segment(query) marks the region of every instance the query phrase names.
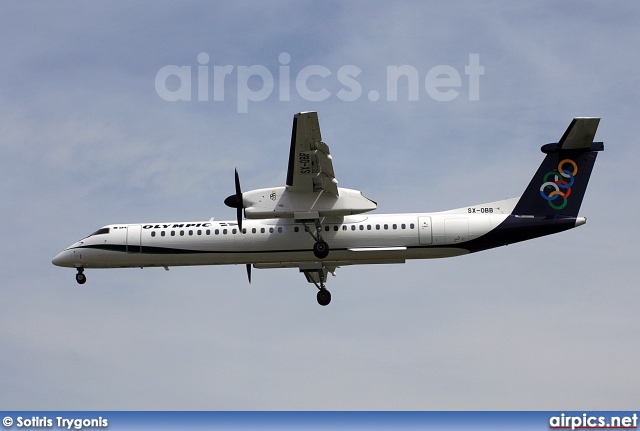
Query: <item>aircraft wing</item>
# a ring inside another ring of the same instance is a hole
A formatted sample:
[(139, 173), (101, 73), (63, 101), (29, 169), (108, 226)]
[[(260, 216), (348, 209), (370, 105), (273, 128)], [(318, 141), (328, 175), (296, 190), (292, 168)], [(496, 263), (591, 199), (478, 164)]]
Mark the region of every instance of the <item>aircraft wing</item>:
[(338, 197), (338, 189), (332, 163), (332, 159), (328, 146), (322, 142), (317, 112), (302, 112), (295, 115), (293, 121), (290, 152), (286, 185), (288, 191), (307, 193), (317, 192), (322, 190)]

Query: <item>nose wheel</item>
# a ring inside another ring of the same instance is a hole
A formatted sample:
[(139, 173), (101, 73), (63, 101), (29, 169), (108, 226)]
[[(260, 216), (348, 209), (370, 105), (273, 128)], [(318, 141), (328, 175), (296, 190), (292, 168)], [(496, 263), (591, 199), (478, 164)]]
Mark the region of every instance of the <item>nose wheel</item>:
[(77, 268), (78, 272), (75, 277), (78, 284), (85, 284), (87, 279), (86, 280), (86, 276), (84, 274), (84, 270), (82, 267), (78, 267), (80, 268)]

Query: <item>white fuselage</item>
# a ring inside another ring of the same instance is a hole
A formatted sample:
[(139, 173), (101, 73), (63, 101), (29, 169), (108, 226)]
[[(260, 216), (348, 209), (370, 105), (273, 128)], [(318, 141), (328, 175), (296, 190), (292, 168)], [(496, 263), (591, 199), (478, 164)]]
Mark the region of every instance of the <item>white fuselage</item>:
[[(92, 268), (143, 267), (161, 267), (195, 265), (240, 264), (253, 264), (257, 267), (289, 267), (301, 263), (318, 261), (312, 250), (314, 239), (306, 232), (302, 223), (293, 219), (267, 219), (263, 220), (244, 220), (241, 233), (235, 221), (213, 221), (128, 224), (117, 224), (106, 226), (101, 230), (109, 233), (95, 234), (75, 243), (55, 257), (53, 263), (60, 266)], [(393, 263), (411, 259), (450, 257), (468, 253), (461, 245), (489, 232), (505, 220), (517, 199), (503, 201), (436, 213), (354, 215), (335, 220), (325, 219), (322, 223), (322, 237), (330, 244), (331, 250), (324, 264), (335, 262), (336, 266), (363, 263)]]

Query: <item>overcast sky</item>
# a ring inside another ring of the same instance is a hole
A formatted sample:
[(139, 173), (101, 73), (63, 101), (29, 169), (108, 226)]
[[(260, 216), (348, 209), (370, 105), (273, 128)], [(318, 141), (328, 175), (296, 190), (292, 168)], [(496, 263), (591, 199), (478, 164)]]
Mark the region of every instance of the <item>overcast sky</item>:
[[(5, 409), (312, 409), (554, 409), (630, 409), (640, 400), (638, 250), (638, 140), (640, 5), (636, 2), (390, 2), (3, 2), (0, 6), (0, 174), (2, 222), (0, 329), (0, 405)], [(334, 299), (329, 307), (318, 307), (315, 287), (295, 270), (255, 270), (249, 286), (243, 266), (158, 269), (88, 270), (85, 286), (76, 285), (73, 270), (54, 267), (50, 259), (70, 244), (106, 224), (235, 218), (235, 211), (222, 203), (234, 191), (233, 170), (237, 166), (244, 190), (284, 185), (293, 114), (307, 110), (319, 111), (323, 140), (330, 146), (340, 186), (357, 189), (380, 204), (377, 213), (437, 211), (519, 196), (542, 160), (541, 145), (558, 140), (574, 116), (602, 117), (595, 140), (605, 142), (606, 151), (599, 155), (581, 211), (588, 224), (568, 232), (468, 256), (395, 265), (345, 267), (327, 281)], [(417, 88), (400, 78), (395, 99), (388, 87), (388, 71), (400, 66), (417, 76)]]

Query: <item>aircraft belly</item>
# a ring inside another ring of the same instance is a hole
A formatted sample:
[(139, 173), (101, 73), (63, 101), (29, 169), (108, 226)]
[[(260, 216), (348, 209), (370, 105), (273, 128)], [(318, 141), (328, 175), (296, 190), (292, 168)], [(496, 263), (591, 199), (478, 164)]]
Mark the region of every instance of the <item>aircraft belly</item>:
[[(301, 249), (299, 250), (276, 250), (261, 252), (211, 252), (168, 254), (125, 254), (121, 252), (107, 251), (99, 254), (99, 259), (84, 259), (81, 265), (87, 268), (149, 267), (239, 264), (273, 264), (283, 262), (314, 262), (318, 260), (310, 249)], [(331, 249), (329, 257), (325, 260), (338, 262), (347, 261), (356, 264), (360, 261), (370, 263), (400, 260), (439, 258), (456, 256), (469, 253), (466, 249), (451, 247), (434, 247), (420, 246), (394, 250), (370, 248), (369, 250), (352, 251), (347, 249)]]

